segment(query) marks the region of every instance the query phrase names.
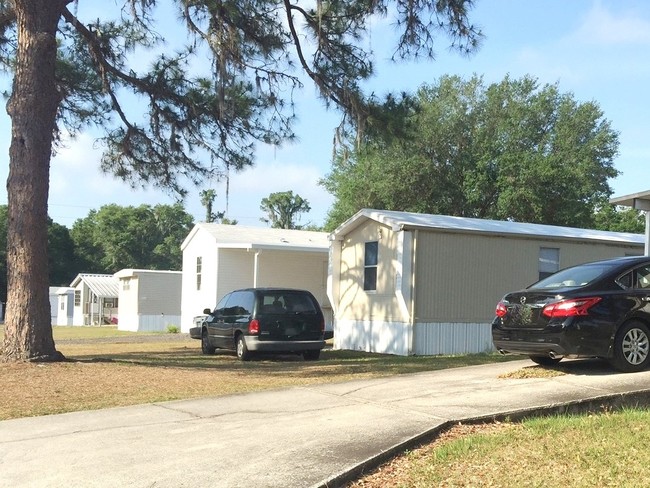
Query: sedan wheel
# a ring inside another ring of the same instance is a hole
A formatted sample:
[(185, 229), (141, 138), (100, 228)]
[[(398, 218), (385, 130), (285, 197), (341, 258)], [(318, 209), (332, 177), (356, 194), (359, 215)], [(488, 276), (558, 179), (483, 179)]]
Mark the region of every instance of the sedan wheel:
[(640, 371), (646, 368), (650, 360), (650, 333), (646, 325), (640, 322), (632, 321), (624, 325), (617, 334), (614, 345), (614, 357), (611, 362), (614, 367), (623, 372), (633, 372)]

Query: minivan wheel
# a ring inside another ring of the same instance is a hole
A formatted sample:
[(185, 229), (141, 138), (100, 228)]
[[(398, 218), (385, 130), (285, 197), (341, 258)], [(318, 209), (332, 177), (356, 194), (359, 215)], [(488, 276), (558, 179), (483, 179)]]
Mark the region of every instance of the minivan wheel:
[(529, 356), (530, 360), (537, 364), (541, 366), (546, 366), (548, 367), (553, 366), (557, 364), (561, 361), (562, 358), (552, 358), (548, 356), (538, 356), (533, 355)]
[(215, 347), (210, 345), (208, 337), (207, 329), (203, 329), (201, 337), (201, 346), (202, 354), (209, 355), (214, 354), (216, 349)]
[(251, 358), (251, 354), (247, 348), (243, 334), (238, 334), (236, 341), (236, 352), (238, 359), (243, 361), (247, 361)]
[(614, 356), (610, 361), (613, 367), (622, 372), (636, 372), (646, 369), (650, 360), (650, 332), (644, 323), (637, 321), (630, 321), (623, 325), (619, 330), (616, 335), (614, 343)]
[(303, 356), (304, 360), (318, 360), (320, 355), (320, 350), (318, 349), (316, 350), (308, 350), (303, 352)]

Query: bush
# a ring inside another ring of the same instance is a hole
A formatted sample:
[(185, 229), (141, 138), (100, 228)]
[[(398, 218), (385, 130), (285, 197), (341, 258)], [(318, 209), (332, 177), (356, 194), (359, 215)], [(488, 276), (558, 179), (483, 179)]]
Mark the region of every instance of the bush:
[(167, 326), (167, 332), (172, 334), (176, 334), (180, 332), (180, 330), (178, 326), (171, 324)]

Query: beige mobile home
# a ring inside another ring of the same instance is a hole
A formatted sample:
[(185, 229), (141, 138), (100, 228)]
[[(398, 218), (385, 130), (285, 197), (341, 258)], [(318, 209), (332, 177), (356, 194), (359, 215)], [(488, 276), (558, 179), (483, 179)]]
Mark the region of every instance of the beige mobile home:
[(181, 322), (181, 330), (186, 333), (193, 325), (194, 317), (201, 315), (204, 308), (213, 308), (226, 293), (239, 288), (277, 286), (310, 290), (320, 303), (326, 318), (326, 327), (331, 329), (332, 313), (326, 291), (329, 243), (327, 233), (208, 223), (199, 223), (192, 230), (182, 244), (183, 260)]
[(328, 294), (334, 310), (334, 348), (406, 355), (421, 355), (475, 353), (492, 350), (490, 325), (496, 303), (506, 292), (522, 288), (563, 267), (604, 258), (644, 254), (644, 236), (640, 235), (531, 224), (364, 209), (344, 223), (331, 234), (330, 264)]
[(118, 297), (118, 284), (117, 279), (113, 275), (99, 274), (79, 274), (70, 285), (74, 290), (73, 316), (72, 325), (105, 325), (114, 323), (117, 317)]
[(146, 270), (137, 269), (124, 269), (114, 275), (119, 281), (118, 290), (119, 306), (118, 329), (129, 331), (165, 331), (170, 326), (177, 326), (180, 331), (181, 309), (181, 285), (182, 273), (178, 271)]

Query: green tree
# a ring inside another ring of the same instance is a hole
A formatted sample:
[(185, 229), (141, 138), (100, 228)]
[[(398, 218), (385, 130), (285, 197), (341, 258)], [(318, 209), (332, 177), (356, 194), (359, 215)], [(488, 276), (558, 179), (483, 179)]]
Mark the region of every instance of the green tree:
[(75, 249), (79, 262), (83, 264), (85, 272), (106, 273), (114, 273), (124, 268), (145, 269), (163, 269), (180, 270), (182, 266), (181, 244), (193, 226), (192, 217), (185, 212), (181, 204), (171, 205), (157, 205), (153, 207), (147, 205), (123, 207), (113, 204), (103, 206), (98, 210), (92, 210), (86, 218), (77, 220), (73, 226), (71, 236), (75, 243)]
[[(67, 286), (81, 270), (75, 258), (74, 245), (68, 228), (55, 222), (48, 218), (49, 284), (53, 286)], [(7, 297), (7, 237), (8, 213), (7, 205), (0, 205), (0, 302), (6, 303)]]
[[(47, 205), (50, 159), (54, 144), (64, 128), (73, 135), (88, 125), (104, 128), (102, 169), (136, 185), (141, 182), (185, 193), (180, 183), (184, 178), (196, 184), (251, 164), (256, 141), (273, 144), (291, 138), (292, 100), (285, 98), (303, 83), (293, 67), (297, 64), (315, 85), (324, 99), (343, 109), (356, 124), (368, 114), (360, 82), (372, 75), (372, 53), (364, 37), (373, 17), (394, 12), (400, 30), (395, 56), (432, 56), (436, 31), (450, 35), (453, 46), (464, 52), (473, 49), (481, 35), (467, 21), (471, 0), (409, 1), (318, 0), (313, 8), (304, 8), (295, 0), (168, 0), (177, 11), (181, 27), (188, 37), (186, 46), (173, 50), (165, 47), (161, 32), (170, 30), (156, 25), (157, 0), (126, 0), (101, 6), (101, 18), (82, 19), (71, 6), (85, 0), (0, 0), (0, 66), (14, 78), (7, 107), (12, 123), (8, 188), (8, 275), (9, 293), (2, 354), (6, 360), (35, 359), (51, 360), (62, 359), (52, 339), (48, 294), (47, 237)], [(132, 108), (133, 93), (145, 111)], [(202, 72), (192, 73), (199, 66), (210, 66)], [(143, 55), (150, 57), (151, 63), (142, 63)]]
[(638, 210), (608, 204), (598, 209), (595, 215), (594, 224), (595, 229), (617, 232), (627, 232), (641, 234), (645, 233), (645, 217), (644, 213)]
[(612, 192), (607, 180), (619, 174), (612, 164), (618, 148), (618, 137), (595, 102), (578, 103), (570, 93), (560, 93), (557, 84), (540, 86), (536, 79), (528, 76), (518, 79), (505, 78), (502, 82), (486, 86), (481, 77), (475, 76), (466, 81), (456, 76), (444, 76), (435, 84), (422, 86), (415, 97), (408, 96), (383, 106), (384, 116), (403, 127), (403, 136), (390, 138), (380, 132), (370, 133), (357, 148), (350, 144), (340, 149), (332, 170), (321, 183), (337, 198), (329, 213), (326, 228), (332, 229), (363, 207), (583, 227), (593, 227), (595, 210), (607, 201)]
[(262, 199), (260, 207), (267, 215), (267, 218), (261, 218), (260, 220), (271, 225), (272, 228), (293, 229), (301, 229), (302, 227), (295, 222), (300, 213), (308, 213), (311, 209), (307, 200), (303, 199), (300, 195), (294, 195), (292, 191), (271, 193), (268, 197)]

